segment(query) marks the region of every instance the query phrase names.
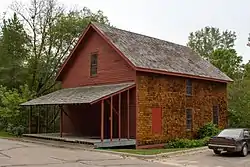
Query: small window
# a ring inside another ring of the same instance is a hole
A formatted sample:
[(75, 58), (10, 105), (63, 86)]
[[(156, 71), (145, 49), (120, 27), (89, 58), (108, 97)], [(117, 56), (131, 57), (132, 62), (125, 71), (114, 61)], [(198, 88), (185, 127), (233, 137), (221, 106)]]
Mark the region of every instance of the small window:
[(214, 106), (213, 107), (213, 124), (214, 124), (218, 125), (219, 119), (219, 109), (218, 105)]
[(162, 132), (162, 112), (161, 108), (152, 108), (152, 133), (155, 134), (161, 134)]
[(192, 81), (189, 79), (187, 79), (186, 82), (186, 94), (190, 96), (192, 95)]
[(97, 74), (97, 54), (92, 54), (91, 57), (90, 74), (90, 76), (96, 76)]
[(193, 122), (192, 117), (192, 109), (186, 109), (186, 128), (187, 130), (191, 130), (192, 128), (192, 120)]
[(243, 135), (244, 138), (249, 138), (250, 137), (249, 132), (248, 130), (244, 130)]

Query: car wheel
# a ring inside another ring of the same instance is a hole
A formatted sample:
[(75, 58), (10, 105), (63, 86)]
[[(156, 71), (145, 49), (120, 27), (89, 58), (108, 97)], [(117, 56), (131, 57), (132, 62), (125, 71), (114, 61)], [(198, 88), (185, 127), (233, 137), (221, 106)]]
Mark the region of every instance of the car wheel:
[(248, 148), (246, 144), (244, 144), (241, 151), (241, 155), (244, 156), (244, 157), (248, 155)]
[(221, 152), (222, 151), (214, 150), (213, 150), (215, 154), (219, 155)]

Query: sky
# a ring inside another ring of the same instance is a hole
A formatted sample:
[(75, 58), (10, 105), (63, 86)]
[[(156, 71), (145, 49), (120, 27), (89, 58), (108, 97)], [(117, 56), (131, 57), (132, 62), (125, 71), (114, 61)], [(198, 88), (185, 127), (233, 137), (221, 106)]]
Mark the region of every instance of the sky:
[[(77, 6), (78, 8), (87, 7), (91, 9), (94, 12), (102, 10), (109, 20), (111, 24), (119, 28), (158, 38), (180, 44), (186, 45), (190, 31), (191, 33), (207, 26), (211, 26), (219, 28), (221, 30), (228, 30), (235, 31), (237, 35), (236, 45), (235, 48), (239, 55), (243, 57), (244, 62), (250, 61), (250, 47), (246, 46), (248, 40), (248, 36), (250, 32), (250, 14), (249, 10), (250, 4), (250, 0), (170, 0), (57, 0), (69, 8)], [(11, 1), (5, 1), (1, 0), (0, 4), (0, 14), (6, 11), (11, 3)], [(29, 2), (29, 0), (20, 0), (18, 1)]]

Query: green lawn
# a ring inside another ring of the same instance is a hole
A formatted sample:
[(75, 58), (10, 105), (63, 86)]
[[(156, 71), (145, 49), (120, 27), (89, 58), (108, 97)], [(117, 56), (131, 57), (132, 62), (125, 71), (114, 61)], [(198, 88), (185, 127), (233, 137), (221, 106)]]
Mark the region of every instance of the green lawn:
[(14, 137), (14, 136), (8, 133), (9, 132), (0, 131), (0, 138), (5, 138)]
[(136, 154), (145, 155), (153, 155), (162, 153), (171, 152), (183, 150), (187, 150), (187, 148), (174, 148), (172, 149), (108, 149), (111, 151), (121, 152), (128, 153)]

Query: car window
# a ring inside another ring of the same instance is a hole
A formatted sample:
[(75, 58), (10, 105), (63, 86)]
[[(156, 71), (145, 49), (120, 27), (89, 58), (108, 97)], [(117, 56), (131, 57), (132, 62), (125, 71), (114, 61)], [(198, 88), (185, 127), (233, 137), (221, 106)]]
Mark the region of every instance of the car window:
[(244, 134), (243, 132), (244, 137), (249, 138), (249, 131), (248, 130), (244, 130)]
[(222, 131), (221, 131), (218, 136), (219, 137), (240, 137), (240, 136), (242, 132), (242, 130), (240, 129), (226, 129)]

